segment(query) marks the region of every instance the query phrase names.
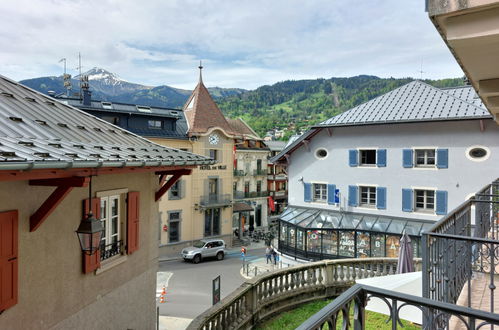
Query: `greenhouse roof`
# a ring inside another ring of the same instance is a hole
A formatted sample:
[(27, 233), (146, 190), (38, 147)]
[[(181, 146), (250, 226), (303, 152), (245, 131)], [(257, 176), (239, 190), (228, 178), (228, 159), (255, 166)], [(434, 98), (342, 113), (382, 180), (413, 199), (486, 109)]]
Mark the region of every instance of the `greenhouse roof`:
[(363, 231), (369, 231), (386, 233), (401, 234), (405, 231), (408, 234), (414, 236), (421, 236), (423, 232), (429, 229), (435, 223), (432, 221), (428, 221), (413, 219), (394, 217), (382, 215), (343, 212), (328, 210), (290, 206), (279, 216), (280, 220), (305, 229), (345, 229)]

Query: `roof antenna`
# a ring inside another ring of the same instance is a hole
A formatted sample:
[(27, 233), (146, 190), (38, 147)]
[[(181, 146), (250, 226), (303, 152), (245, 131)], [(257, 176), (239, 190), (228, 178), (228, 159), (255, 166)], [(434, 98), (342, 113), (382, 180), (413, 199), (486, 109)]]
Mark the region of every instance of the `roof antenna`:
[(423, 59), (421, 59), (421, 66), (419, 71), (418, 71), (420, 74), (420, 79), (422, 82), (423, 78), (423, 73), (425, 73), (423, 70)]
[(202, 67), (202, 62), (200, 59), (200, 62), (199, 67), (198, 67), (200, 71), (199, 76), (199, 82), (202, 83), (202, 73), (203, 65)]
[(59, 63), (64, 62), (64, 69), (63, 80), (63, 84), (66, 89), (66, 96), (69, 97), (70, 97), (70, 92), (72, 88), (71, 81), (71, 75), (66, 73), (66, 64), (67, 60), (66, 58), (62, 58), (59, 62)]

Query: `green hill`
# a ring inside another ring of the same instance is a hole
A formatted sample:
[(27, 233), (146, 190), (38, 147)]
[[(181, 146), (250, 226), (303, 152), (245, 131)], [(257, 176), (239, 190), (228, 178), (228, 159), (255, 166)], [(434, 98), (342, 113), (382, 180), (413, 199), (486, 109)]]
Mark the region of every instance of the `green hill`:
[[(414, 80), (413, 78), (381, 78), (374, 76), (361, 75), (356, 77), (290, 81), (283, 81), (270, 86), (266, 85), (250, 91), (216, 100), (218, 105), (227, 116), (233, 118), (241, 117), (258, 133), (263, 137), (267, 131), (275, 128), (288, 129), (284, 139), (309, 126), (315, 124), (410, 82)], [(430, 80), (423, 81), (436, 87), (448, 87), (464, 85), (464, 78), (451, 78), (453, 79)]]

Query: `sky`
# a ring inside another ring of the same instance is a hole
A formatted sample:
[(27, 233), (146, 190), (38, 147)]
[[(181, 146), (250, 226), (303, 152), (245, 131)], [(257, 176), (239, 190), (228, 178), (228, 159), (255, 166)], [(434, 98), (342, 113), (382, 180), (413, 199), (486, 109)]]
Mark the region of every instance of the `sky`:
[(18, 0), (0, 2), (0, 74), (18, 80), (43, 76), (57, 76), (63, 73), (62, 57), (67, 59), (68, 73), (77, 75), (78, 53), (81, 52), (83, 72), (97, 66), (117, 74), (121, 79), (150, 86), (165, 85), (192, 90), (197, 81), (199, 60), (203, 61), (203, 79), (206, 86), (233, 87), (252, 89), (278, 81), (353, 76), (363, 74), (385, 77), (422, 77), (432, 79), (464, 76), (462, 72), (424, 10), (424, 0), (159, 0)]

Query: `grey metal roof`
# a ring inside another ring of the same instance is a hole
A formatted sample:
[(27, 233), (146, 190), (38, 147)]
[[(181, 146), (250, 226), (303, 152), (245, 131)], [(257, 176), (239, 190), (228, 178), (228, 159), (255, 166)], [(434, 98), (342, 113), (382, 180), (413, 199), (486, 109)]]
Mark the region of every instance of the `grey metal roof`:
[(457, 92), (455, 97), (452, 91), (447, 92), (429, 85), (420, 81), (414, 81), (344, 112), (321, 123), (316, 126), (337, 126), (392, 123), (448, 120), (469, 119), (492, 118), (486, 109), (469, 102), (469, 98), (467, 93), (463, 93), (467, 98), (462, 100)]
[(214, 164), (213, 160), (195, 154), (161, 146), (73, 107), (64, 104), (0, 75), (0, 169), (17, 169), (87, 167), (115, 167), (130, 166), (134, 167), (149, 166), (190, 165)]
[(265, 141), (265, 143), (269, 148), (272, 151), (280, 151), (285, 148), (286, 144), (286, 142), (284, 141)]
[(134, 133), (146, 137), (160, 137), (183, 138), (188, 138), (187, 134), (188, 126), (184, 113), (182, 109), (176, 109), (152, 106), (148, 106), (143, 108), (148, 110), (139, 110), (135, 104), (131, 104), (115, 102), (92, 100), (90, 106), (85, 106), (79, 98), (62, 98), (56, 97), (62, 103), (70, 105), (85, 111), (97, 111), (105, 113), (114, 113), (131, 114), (141, 116), (164, 118), (172, 118), (176, 119), (175, 126), (175, 131), (166, 132), (164, 129), (157, 132), (150, 130), (129, 127), (128, 129)]
[(288, 206), (284, 212), (278, 217), (281, 221), (307, 229), (338, 229), (379, 232), (397, 234), (401, 235), (404, 231), (413, 236), (420, 236), (434, 224), (434, 221), (428, 221), (416, 219), (402, 218), (376, 214), (355, 213), (321, 209), (292, 206)]
[[(473, 88), (469, 86), (441, 89), (436, 88), (420, 81), (414, 81), (344, 112), (315, 126), (315, 128), (337, 126), (349, 126), (419, 122), (455, 120), (488, 119), (492, 117), (482, 103), (478, 103)], [(274, 164), (287, 153), (313, 134), (315, 129), (311, 129), (289, 142), (279, 154), (268, 160)]]
[(484, 109), (486, 109), (485, 105), (483, 103), (480, 98), (471, 85), (466, 85), (468, 86), (453, 87), (440, 89), (443, 91), (448, 94), (452, 95), (458, 98), (466, 101)]

